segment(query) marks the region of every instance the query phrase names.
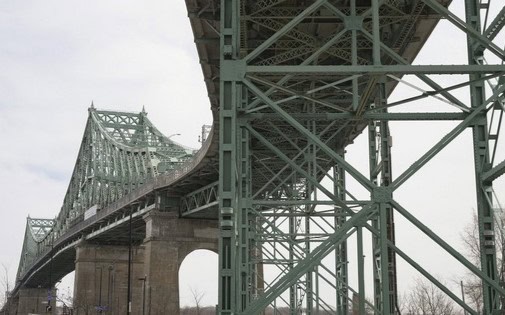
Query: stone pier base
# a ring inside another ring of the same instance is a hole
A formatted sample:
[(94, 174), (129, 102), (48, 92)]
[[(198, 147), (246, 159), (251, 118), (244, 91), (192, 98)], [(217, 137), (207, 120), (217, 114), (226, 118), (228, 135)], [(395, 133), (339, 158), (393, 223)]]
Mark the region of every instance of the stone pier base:
[[(17, 307), (17, 314), (22, 315), (33, 314), (54, 314), (55, 306), (55, 301), (54, 297), (56, 296), (54, 288), (52, 294), (49, 294), (49, 290), (46, 288), (27, 288), (19, 290), (19, 293)], [(47, 312), (48, 301), (51, 299), (52, 313)]]
[(146, 283), (146, 314), (180, 314), (179, 303), (179, 267), (186, 256), (193, 251), (199, 249), (206, 249), (217, 252), (218, 247), (217, 243), (218, 237), (217, 221), (213, 220), (187, 219), (180, 219), (174, 212), (161, 212), (153, 211), (145, 217), (146, 225), (146, 238), (144, 244), (145, 250), (144, 269), (147, 276)]
[[(74, 315), (97, 314), (127, 314), (127, 310), (128, 302), (127, 297), (128, 275), (128, 246), (119, 246), (95, 245), (83, 243), (76, 248), (77, 252), (75, 266), (74, 299)], [(132, 248), (131, 280), (132, 300), (132, 304), (131, 314), (142, 314), (143, 280), (138, 280), (144, 277), (143, 269), (144, 249), (141, 245)]]

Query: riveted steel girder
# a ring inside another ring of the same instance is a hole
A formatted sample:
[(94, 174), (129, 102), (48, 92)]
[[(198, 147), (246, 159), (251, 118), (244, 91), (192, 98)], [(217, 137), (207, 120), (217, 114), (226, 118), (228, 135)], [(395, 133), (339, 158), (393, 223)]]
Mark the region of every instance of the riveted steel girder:
[[(467, 87), (471, 90), (505, 74), (505, 65), (473, 63), (457, 65), (412, 65), (412, 61), (439, 18), (445, 17), (469, 36), (471, 49), (475, 51), (487, 50), (501, 58), (502, 52), (493, 41), (447, 10), (448, 1), (423, 0), (415, 1), (372, 1), (368, 3), (353, 0), (344, 2), (319, 0), (301, 4), (289, 1), (270, 1), (254, 7), (250, 1), (221, 0), (220, 88), (220, 222), (221, 226), (219, 314), (259, 314), (269, 309), (278, 312), (317, 314), (321, 312), (347, 314), (351, 310), (364, 315), (366, 307), (378, 314), (399, 314), (396, 262), (398, 256), (415, 268), (471, 314), (477, 313), (395, 244), (394, 213), (399, 212), (482, 280), (492, 298), (487, 303), (491, 312), (497, 308), (497, 296), (504, 293), (492, 271), (476, 268), (396, 202), (392, 194), (467, 128), (472, 128), (490, 112), (496, 111), (497, 122), (501, 122), (504, 86), (496, 83), (489, 97), (483, 96), (478, 103), (452, 95), (455, 89)], [(407, 121), (412, 120), (460, 120), (459, 124), (406, 170), (392, 178), (391, 134), (387, 123), (392, 120)], [(370, 173), (367, 177), (342, 156), (345, 149), (368, 125), (370, 138)], [(433, 98), (458, 111), (454, 113), (431, 113), (387, 112), (394, 106), (400, 106), (423, 98)], [(388, 96), (398, 84), (408, 85), (404, 75), (415, 75), (432, 89), (416, 96), (389, 103)], [(349, 275), (347, 251), (351, 234), (356, 241), (357, 275)], [(357, 200), (344, 184), (349, 176), (371, 195), (369, 200)], [(469, 75), (462, 83), (444, 86), (437, 82), (436, 75)], [(374, 272), (373, 286), (375, 293), (373, 305), (366, 301), (367, 282), (364, 275), (367, 267)], [(477, 174), (477, 178), (491, 181), (503, 173), (502, 163)], [(365, 233), (371, 233), (373, 253), (371, 267), (365, 259)], [(320, 297), (328, 291), (333, 292), (334, 302)], [(357, 290), (349, 285), (349, 276), (357, 279)], [(501, 18), (493, 20), (493, 30), (498, 31)], [(496, 143), (499, 128), (494, 128), (491, 139)], [(331, 191), (323, 182), (329, 179), (335, 188)], [(489, 265), (496, 258), (489, 254), (485, 261)], [(488, 128), (479, 128), (485, 140)], [(487, 149), (478, 153), (494, 151)]]

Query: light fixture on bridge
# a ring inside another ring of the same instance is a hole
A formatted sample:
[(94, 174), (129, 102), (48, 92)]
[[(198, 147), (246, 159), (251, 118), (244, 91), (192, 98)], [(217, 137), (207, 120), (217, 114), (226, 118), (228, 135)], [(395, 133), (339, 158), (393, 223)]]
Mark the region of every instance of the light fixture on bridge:
[(182, 134), (178, 133), (174, 133), (176, 134), (172, 134), (166, 137), (169, 139), (175, 136), (179, 136)]

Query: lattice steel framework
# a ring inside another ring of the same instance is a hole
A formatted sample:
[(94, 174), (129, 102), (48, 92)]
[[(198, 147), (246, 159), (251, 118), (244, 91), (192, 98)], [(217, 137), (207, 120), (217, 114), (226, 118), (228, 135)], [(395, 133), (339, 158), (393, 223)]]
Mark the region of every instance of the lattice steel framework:
[(192, 158), (194, 151), (171, 140), (156, 129), (147, 117), (147, 113), (143, 110), (139, 113), (132, 113), (98, 110), (92, 106), (89, 110), (89, 115), (77, 159), (67, 191), (60, 211), (55, 220), (28, 219), (17, 277), (18, 281), (32, 265), (39, 256), (47, 252), (54, 242), (70, 228), (82, 220), (86, 211), (93, 208), (97, 211), (130, 193), (150, 179), (173, 169)]
[(55, 220), (49, 219), (35, 219), (28, 217), (26, 226), (25, 231), (24, 239), (18, 272), (17, 275), (18, 280), (23, 273), (26, 266), (30, 265), (37, 257), (39, 250), (40, 244), (47, 236), (51, 231), (55, 224)]
[[(220, 96), (219, 139), (220, 149), (219, 210), (221, 233), (220, 241), (219, 314), (260, 314), (269, 307), (279, 312), (284, 306), (292, 314), (335, 314), (348, 314), (351, 306), (361, 315), (368, 306), (377, 314), (398, 314), (396, 260), (398, 256), (416, 269), (471, 314), (477, 313), (395, 244), (394, 215), (401, 215), (482, 280), (484, 292), (483, 314), (496, 314), (501, 309), (500, 298), (505, 292), (498, 282), (493, 231), (492, 181), (505, 172), (505, 162), (494, 161), (504, 109), (504, 86), (501, 78), (505, 72), (503, 43), (495, 42), (504, 23), (505, 11), (489, 15), (488, 6), (476, 0), (465, 0), (466, 17), (461, 19), (447, 8), (450, 1), (438, 0), (352, 0), (346, 1), (332, 0), (299, 1), (289, 0), (221, 0), (220, 31)], [(393, 193), (460, 134), (469, 128), (473, 130), (473, 138), (481, 252), (481, 269), (476, 267), (394, 199)], [(404, 172), (393, 178), (389, 121), (436, 121), (459, 121), (454, 128)], [(467, 35), (468, 63), (461, 65), (410, 65), (439, 18), (446, 19)], [(370, 174), (361, 174), (344, 155), (344, 149), (363, 129), (368, 129)], [(407, 73), (416, 76), (432, 89), (417, 96), (390, 103), (387, 97)], [(432, 96), (450, 105), (448, 111), (389, 113), (390, 108)], [(357, 288), (352, 288), (349, 279), (347, 241), (355, 238)], [(360, 201), (346, 186), (347, 175), (369, 192), (369, 198)], [(437, 76), (447, 74), (464, 76), (464, 83), (446, 87), (437, 82)], [(371, 265), (365, 265), (363, 232), (371, 234), (373, 257)], [(470, 88), (470, 100), (454, 96), (453, 91), (459, 88)], [(365, 301), (366, 285), (374, 290), (373, 304)], [(481, 26), (480, 13), (495, 17), (487, 26)], [(365, 268), (373, 268), (373, 281), (365, 281)], [(332, 292), (333, 302), (323, 297), (322, 287)], [(322, 180), (330, 180), (334, 187), (323, 186)], [(486, 64), (484, 56), (493, 56)]]

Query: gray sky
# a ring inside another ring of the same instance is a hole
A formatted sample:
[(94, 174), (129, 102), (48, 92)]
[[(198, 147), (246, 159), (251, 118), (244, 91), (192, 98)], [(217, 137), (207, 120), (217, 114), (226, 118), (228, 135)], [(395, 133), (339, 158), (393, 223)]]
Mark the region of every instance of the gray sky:
[[(183, 1), (66, 1), (2, 0), (0, 4), (0, 136), (2, 148), (0, 156), (0, 197), (2, 201), (0, 239), (0, 262), (8, 266), (13, 280), (17, 269), (27, 217), (53, 218), (60, 209), (77, 155), (91, 101), (100, 109), (139, 111), (145, 104), (149, 119), (166, 135), (182, 133), (173, 139), (196, 149), (201, 126), (211, 122), (210, 108), (185, 8)], [(474, 197), (471, 134), (466, 132), (398, 191), (397, 198), (423, 221), (460, 248), (459, 234), (470, 218), (475, 204)], [(394, 175), (398, 175), (447, 132), (453, 124), (393, 123), (391, 127), (393, 133)], [(217, 281), (217, 255), (208, 253), (191, 255), (183, 265), (181, 292), (183, 303), (190, 303), (189, 287), (198, 287), (206, 293), (205, 304), (215, 304), (217, 298), (211, 283)], [(466, 63), (465, 51), (463, 34), (442, 22), (416, 63)], [(406, 246), (408, 252), (422, 260), (437, 273), (448, 277), (462, 270), (435, 249), (398, 218), (398, 244)], [(367, 175), (366, 138), (362, 136), (349, 150), (349, 158)], [(454, 110), (443, 103), (429, 99), (407, 107), (419, 111), (441, 109)], [(419, 94), (410, 88), (400, 87), (396, 96)], [(398, 268), (408, 280), (414, 274), (403, 265)], [(503, 178), (494, 186), (503, 195), (505, 184)], [(439, 82), (448, 82), (459, 78), (444, 78)], [(201, 268), (201, 261), (208, 262), (208, 268)], [(500, 161), (505, 156), (502, 148)]]

